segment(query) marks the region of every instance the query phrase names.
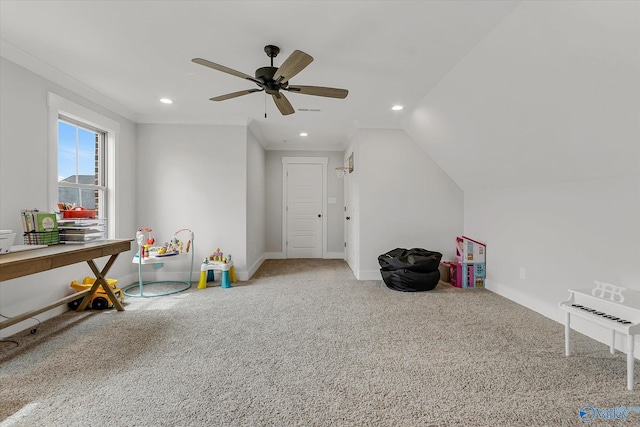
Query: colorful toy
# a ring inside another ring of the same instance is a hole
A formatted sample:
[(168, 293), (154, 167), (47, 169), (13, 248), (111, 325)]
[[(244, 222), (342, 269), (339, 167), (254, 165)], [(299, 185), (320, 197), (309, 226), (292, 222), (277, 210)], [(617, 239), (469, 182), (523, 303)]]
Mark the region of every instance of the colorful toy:
[(215, 262), (222, 262), (223, 254), (220, 250), (220, 248), (216, 248), (216, 250), (211, 256), (211, 260)]
[[(100, 285), (90, 300), (90, 308), (97, 310), (101, 310), (113, 307), (113, 304), (102, 287)], [(70, 286), (78, 292), (90, 289), (95, 282), (96, 278), (86, 276), (81, 284), (74, 280), (71, 282)], [(124, 292), (120, 289), (116, 287), (118, 282), (117, 280), (113, 279), (105, 278), (105, 280), (112, 289), (116, 297), (120, 302), (124, 302)], [(76, 310), (80, 305), (85, 297), (81, 297), (68, 303), (69, 308), (72, 310)]]
[(461, 288), (480, 288), (485, 286), (486, 270), (486, 245), (480, 242), (465, 236), (456, 237), (456, 262), (449, 265), (450, 271), (450, 283), (455, 286)]
[[(193, 262), (194, 260), (194, 251), (192, 251), (188, 280), (183, 281), (179, 280), (162, 281), (160, 280), (144, 282), (142, 278), (142, 265), (151, 264), (154, 269), (159, 269), (164, 266), (165, 256), (167, 261), (177, 259), (183, 257), (177, 257), (182, 251), (183, 246), (177, 236), (181, 232), (187, 232), (189, 236), (186, 253), (188, 253), (194, 238), (194, 233), (190, 229), (184, 228), (176, 231), (172, 237), (161, 246), (153, 246), (148, 242), (155, 241), (150, 235), (152, 228), (140, 228), (136, 234), (136, 240), (139, 246), (139, 251), (133, 257), (132, 262), (138, 265), (138, 283), (130, 285), (123, 290), (125, 295), (133, 297), (153, 297), (171, 294), (183, 291), (191, 287)], [(144, 286), (159, 283), (170, 283), (174, 283), (180, 285), (175, 289), (170, 291), (157, 293), (150, 295), (144, 295)], [(135, 287), (139, 289), (138, 294), (127, 291)]]
[(217, 248), (209, 257), (204, 259), (201, 268), (201, 274), (198, 289), (205, 289), (208, 281), (214, 281), (214, 271), (217, 270), (222, 272), (221, 288), (231, 288), (231, 283), (236, 281), (236, 277), (231, 255), (224, 255), (220, 248)]
[[(140, 252), (142, 252), (142, 257), (145, 258), (159, 256), (163, 256), (176, 255), (184, 252), (184, 243), (175, 236), (182, 231), (187, 231), (191, 233), (191, 230), (185, 229), (178, 230), (170, 240), (161, 246), (151, 246), (156, 241), (150, 234), (152, 230), (151, 228), (141, 228), (136, 234), (136, 240), (140, 248)], [(189, 252), (191, 245), (191, 239), (187, 241), (186, 249), (186, 253)]]

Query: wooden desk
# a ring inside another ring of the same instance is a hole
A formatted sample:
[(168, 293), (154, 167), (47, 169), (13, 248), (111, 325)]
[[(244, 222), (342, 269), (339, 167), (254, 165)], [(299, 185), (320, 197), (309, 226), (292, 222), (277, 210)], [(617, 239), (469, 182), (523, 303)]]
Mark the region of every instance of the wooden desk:
[[(125, 310), (104, 278), (115, 261), (119, 253), (129, 251), (132, 239), (116, 239), (114, 240), (104, 240), (77, 245), (67, 245), (63, 244), (51, 246), (44, 248), (0, 255), (0, 282), (25, 276), (77, 263), (86, 262), (97, 278), (91, 289), (75, 293), (46, 306), (0, 322), (0, 329), (8, 327), (56, 307), (77, 299), (84, 294), (84, 299), (76, 311), (83, 311), (87, 306), (96, 291), (100, 285), (119, 312)], [(94, 260), (105, 256), (110, 256), (103, 269), (99, 270)]]

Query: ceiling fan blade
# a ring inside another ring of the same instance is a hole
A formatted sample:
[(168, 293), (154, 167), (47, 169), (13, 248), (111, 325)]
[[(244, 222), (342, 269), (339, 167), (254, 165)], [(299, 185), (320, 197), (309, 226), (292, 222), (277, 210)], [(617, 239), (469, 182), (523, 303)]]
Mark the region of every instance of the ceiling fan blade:
[(326, 87), (312, 86), (289, 86), (283, 89), (293, 92), (301, 93), (302, 94), (319, 96), (343, 99), (347, 97), (348, 93), (348, 90), (344, 89)]
[(256, 83), (261, 86), (265, 83), (260, 80), (256, 79), (249, 75), (232, 69), (212, 62), (201, 58), (193, 58), (192, 62), (214, 69), (225, 73), (245, 79), (252, 81)]
[(274, 81), (284, 84), (291, 78), (297, 74), (310, 64), (313, 60), (313, 57), (299, 50), (295, 50), (282, 64), (278, 69), (273, 77)]
[(277, 107), (282, 115), (286, 115), (293, 114), (295, 111), (291, 104), (285, 96), (281, 93), (272, 94), (273, 99)]
[(245, 90), (227, 94), (211, 98), (209, 99), (212, 101), (221, 101), (233, 98), (252, 93), (261, 91), (264, 89), (251, 89), (249, 90)]

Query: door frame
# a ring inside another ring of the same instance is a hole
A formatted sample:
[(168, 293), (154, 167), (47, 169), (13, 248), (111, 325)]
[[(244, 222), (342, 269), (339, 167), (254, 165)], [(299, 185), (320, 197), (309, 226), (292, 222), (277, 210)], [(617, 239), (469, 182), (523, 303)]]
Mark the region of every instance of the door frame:
[[(343, 176), (343, 197), (344, 199), (342, 213), (344, 227), (343, 231), (344, 239), (344, 259), (350, 267), (353, 262), (349, 255), (353, 242), (353, 231), (352, 220), (353, 222), (352, 208), (350, 204), (350, 188), (347, 176)], [(346, 217), (350, 217), (349, 221)]]
[(327, 238), (328, 234), (327, 225), (327, 173), (328, 157), (282, 157), (282, 221), (282, 252), (285, 259), (288, 258), (287, 229), (288, 214), (287, 210), (288, 190), (287, 192), (288, 168), (289, 164), (322, 164), (322, 256), (323, 259), (327, 257)]

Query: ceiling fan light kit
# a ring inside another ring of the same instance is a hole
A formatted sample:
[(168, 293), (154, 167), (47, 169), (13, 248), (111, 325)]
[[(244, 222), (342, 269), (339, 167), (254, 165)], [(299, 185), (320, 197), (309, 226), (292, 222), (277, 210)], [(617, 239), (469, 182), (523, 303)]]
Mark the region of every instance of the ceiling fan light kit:
[(193, 58), (192, 62), (238, 77), (254, 82), (260, 89), (250, 89), (231, 93), (210, 98), (211, 101), (221, 101), (234, 98), (252, 93), (263, 91), (271, 96), (275, 104), (282, 115), (294, 114), (295, 110), (282, 91), (332, 98), (343, 99), (348, 95), (348, 90), (336, 88), (315, 86), (289, 86), (289, 80), (305, 68), (313, 61), (313, 57), (297, 49), (278, 67), (273, 67), (273, 58), (277, 56), (280, 51), (279, 47), (272, 45), (268, 45), (263, 49), (271, 61), (271, 65), (259, 68), (255, 72), (254, 77), (249, 75), (201, 58)]

